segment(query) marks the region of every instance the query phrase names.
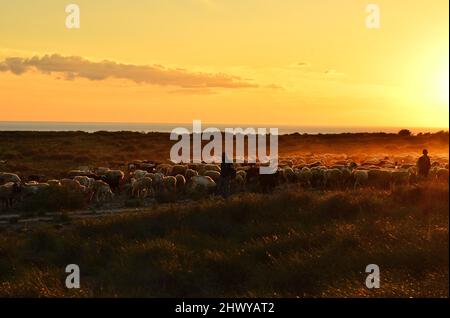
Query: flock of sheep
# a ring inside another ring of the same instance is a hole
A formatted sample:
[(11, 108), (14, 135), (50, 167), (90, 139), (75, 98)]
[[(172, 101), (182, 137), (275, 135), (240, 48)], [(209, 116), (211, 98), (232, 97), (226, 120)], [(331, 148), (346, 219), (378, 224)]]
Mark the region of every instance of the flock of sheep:
[[(3, 209), (12, 207), (16, 203), (54, 188), (63, 188), (69, 191), (81, 193), (89, 203), (103, 203), (111, 201), (116, 197), (143, 199), (148, 197), (152, 198), (162, 194), (168, 194), (189, 196), (193, 192), (208, 194), (216, 192), (220, 176), (220, 164), (158, 164), (146, 161), (136, 161), (128, 164), (124, 171), (100, 167), (92, 169), (88, 167), (80, 167), (67, 173), (67, 177), (59, 180), (54, 179), (36, 180), (22, 180), (16, 173), (0, 172), (0, 199)], [(386, 189), (418, 182), (415, 159), (409, 157), (401, 159), (400, 163), (387, 157), (366, 159), (358, 163), (348, 158), (332, 158), (323, 156), (286, 158), (280, 160), (278, 171), (271, 175), (261, 175), (257, 164), (235, 164), (236, 174), (231, 181), (232, 192), (251, 191), (260, 191), (267, 192), (281, 184), (297, 184), (303, 188), (323, 189), (356, 189), (362, 187), (372, 187)], [(428, 179), (438, 182), (449, 182), (448, 158), (439, 158), (433, 161)]]

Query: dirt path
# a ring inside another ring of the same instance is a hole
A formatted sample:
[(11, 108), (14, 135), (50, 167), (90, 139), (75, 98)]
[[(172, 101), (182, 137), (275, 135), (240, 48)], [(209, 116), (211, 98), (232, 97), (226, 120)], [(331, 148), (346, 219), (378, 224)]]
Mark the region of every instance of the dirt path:
[(14, 227), (31, 226), (40, 223), (53, 223), (58, 224), (67, 223), (71, 220), (75, 220), (97, 218), (126, 213), (132, 213), (141, 212), (147, 210), (152, 207), (146, 206), (148, 207), (130, 208), (112, 208), (96, 210), (83, 210), (67, 212), (51, 212), (47, 213), (43, 216), (31, 216), (26, 214), (20, 213), (0, 214), (0, 227)]
[(184, 207), (188, 204), (195, 201), (190, 200), (182, 200), (172, 203), (157, 203), (153, 201), (144, 203), (143, 206), (137, 207), (124, 207), (118, 204), (97, 208), (93, 208), (64, 212), (48, 212), (41, 216), (30, 215), (30, 213), (16, 211), (4, 214), (0, 212), (0, 229), (10, 228), (17, 229), (45, 223), (64, 224), (69, 224), (71, 220), (92, 219), (128, 213), (136, 213), (147, 212), (157, 207), (171, 206), (180, 204)]

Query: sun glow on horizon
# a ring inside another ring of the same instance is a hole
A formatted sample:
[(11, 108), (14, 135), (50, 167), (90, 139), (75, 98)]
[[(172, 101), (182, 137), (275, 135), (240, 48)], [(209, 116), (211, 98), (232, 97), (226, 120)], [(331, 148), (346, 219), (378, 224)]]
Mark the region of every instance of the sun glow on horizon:
[(446, 70), (443, 71), (441, 76), (440, 79), (440, 96), (441, 100), (447, 103), (447, 107), (448, 106), (449, 100), (449, 70), (447, 66)]

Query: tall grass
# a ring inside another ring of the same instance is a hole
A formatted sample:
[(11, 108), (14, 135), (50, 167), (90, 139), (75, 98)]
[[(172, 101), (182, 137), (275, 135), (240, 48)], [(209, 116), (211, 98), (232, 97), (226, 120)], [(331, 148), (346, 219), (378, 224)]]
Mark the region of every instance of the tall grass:
[(85, 208), (87, 205), (86, 195), (81, 192), (75, 192), (63, 187), (51, 187), (42, 190), (38, 193), (33, 195), (18, 203), (17, 209), (21, 211), (30, 212), (52, 212), (74, 210)]
[[(306, 192), (295, 190), (284, 190), (269, 195), (255, 194), (236, 195), (227, 200), (212, 198), (186, 204), (176, 203), (161, 205), (144, 212), (123, 214), (99, 219), (76, 221), (62, 229), (50, 225), (34, 228), (23, 234), (5, 230), (0, 237), (0, 296), (125, 297), (309, 297), (371, 296), (375, 297), (448, 296), (448, 186), (428, 185), (398, 189), (393, 193), (366, 190), (343, 192)], [(79, 264), (81, 271), (81, 289), (75, 291), (64, 288), (65, 266), (71, 263)], [(379, 265), (381, 270), (381, 289), (369, 291), (365, 286), (365, 266), (373, 263)]]

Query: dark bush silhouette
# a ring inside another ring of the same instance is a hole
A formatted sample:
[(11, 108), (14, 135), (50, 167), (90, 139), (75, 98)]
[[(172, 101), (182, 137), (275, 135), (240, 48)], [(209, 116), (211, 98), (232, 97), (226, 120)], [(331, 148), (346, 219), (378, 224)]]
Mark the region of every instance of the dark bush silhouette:
[(398, 134), (398, 135), (408, 137), (406, 136), (411, 136), (412, 134), (410, 130), (406, 129), (403, 129), (399, 131)]

